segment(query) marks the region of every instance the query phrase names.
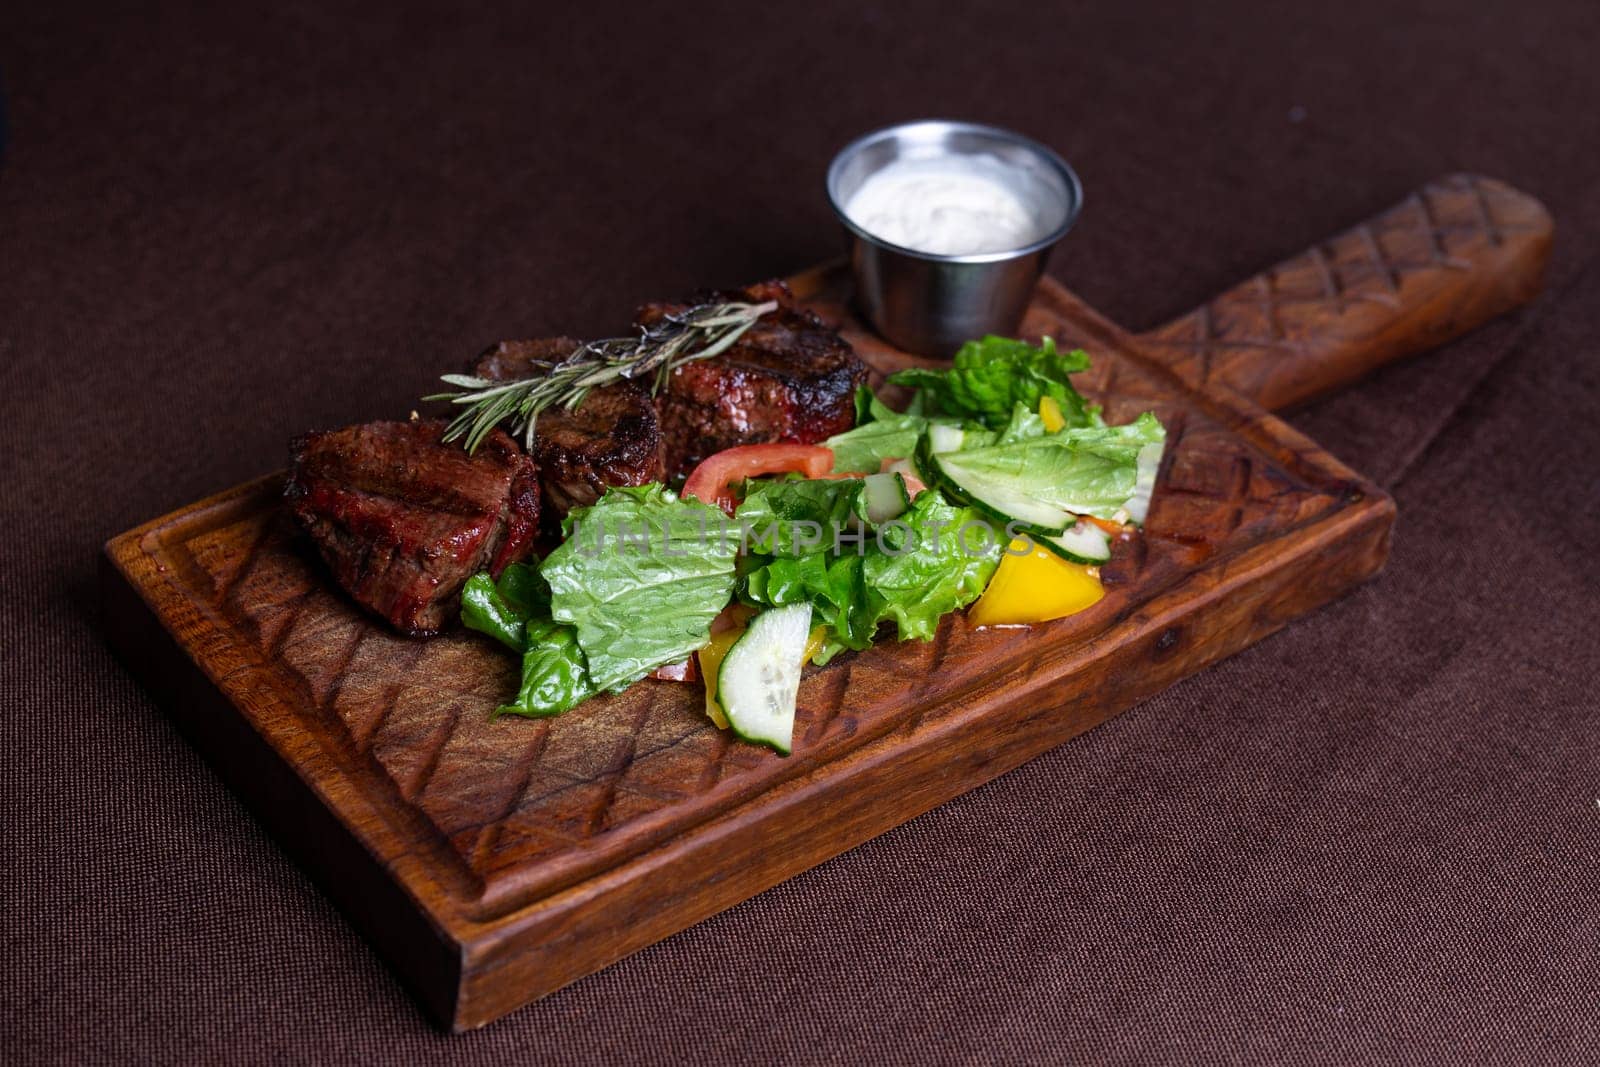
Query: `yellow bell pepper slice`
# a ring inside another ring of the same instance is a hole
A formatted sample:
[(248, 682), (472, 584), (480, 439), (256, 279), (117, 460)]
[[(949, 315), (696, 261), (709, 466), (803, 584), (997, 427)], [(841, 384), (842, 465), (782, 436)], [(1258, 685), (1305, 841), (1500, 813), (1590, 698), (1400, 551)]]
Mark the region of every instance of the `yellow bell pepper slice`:
[(720, 729), (728, 729), (729, 723), (716, 697), (718, 673), (723, 660), (732, 646), (745, 631), (745, 627), (739, 626), (713, 635), (707, 645), (698, 651), (699, 664), (705, 689), (705, 702), (706, 714)]
[(827, 626), (819, 625), (814, 627), (808, 636), (803, 655), (803, 663), (809, 664), (821, 650), (825, 642), (827, 631)]
[[(1099, 578), (1087, 566), (1067, 561), (1039, 545), (1017, 539), (1003, 557), (986, 590), (969, 612), (969, 621), (976, 626), (1021, 625), (1048, 621), (1077, 613), (1097, 603), (1105, 594)], [(1031, 548), (1024, 554), (1018, 555), (1024, 548)]]
[(1058, 432), (1065, 427), (1066, 422), (1058, 401), (1053, 397), (1047, 395), (1040, 398), (1039, 407), (1039, 414), (1045, 430), (1052, 433)]

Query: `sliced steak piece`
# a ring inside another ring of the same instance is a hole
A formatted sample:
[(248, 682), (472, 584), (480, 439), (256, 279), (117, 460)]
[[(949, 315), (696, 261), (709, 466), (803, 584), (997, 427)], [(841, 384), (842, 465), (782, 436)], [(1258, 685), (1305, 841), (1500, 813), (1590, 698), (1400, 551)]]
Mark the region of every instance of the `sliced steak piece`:
[(357, 601), (405, 634), (424, 635), (439, 632), (454, 615), (465, 579), (486, 568), (497, 575), (507, 564), (528, 557), (537, 531), (539, 492), (536, 466), (503, 431), (494, 431), (472, 456), (458, 443), (442, 444), (443, 420), (406, 422), (377, 422), (303, 435), (291, 443), (292, 469), (285, 491), (286, 506), (314, 541), (340, 585)]
[[(663, 444), (658, 415), (644, 386), (626, 382), (594, 389), (575, 411), (551, 410), (538, 416), (534, 453), (538, 466), (546, 505), (559, 517), (574, 507), (593, 504), (606, 487), (639, 485), (666, 479)], [(577, 349), (582, 342), (568, 338), (502, 342), (481, 355), (471, 369), (477, 376), (495, 381), (533, 376)]]
[[(854, 393), (869, 371), (846, 341), (811, 312), (794, 307), (792, 295), (784, 283), (772, 280), (732, 292), (710, 294), (708, 299), (756, 302), (778, 300), (781, 306), (755, 323), (730, 350), (709, 359), (688, 363), (675, 370), (657, 403), (667, 444), (668, 469), (682, 474), (707, 455), (735, 445), (773, 442), (814, 443), (850, 428), (854, 421)], [(692, 305), (659, 303), (644, 306), (635, 318), (643, 326)]]

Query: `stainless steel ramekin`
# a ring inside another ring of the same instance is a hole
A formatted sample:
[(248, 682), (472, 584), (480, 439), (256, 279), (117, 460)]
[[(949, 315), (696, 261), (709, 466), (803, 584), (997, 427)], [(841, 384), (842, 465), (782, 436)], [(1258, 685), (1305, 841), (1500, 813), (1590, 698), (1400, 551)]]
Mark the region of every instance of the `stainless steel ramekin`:
[[(965, 341), (989, 333), (1014, 334), (1053, 247), (1075, 222), (1082, 203), (1081, 183), (1071, 167), (1052, 150), (1035, 141), (999, 127), (957, 121), (927, 120), (893, 126), (870, 133), (850, 143), (834, 157), (827, 174), (827, 192), (833, 209), (852, 237), (851, 259), (859, 307), (882, 336), (900, 348), (925, 355), (950, 355)], [(890, 243), (859, 227), (844, 211), (852, 196), (869, 177), (888, 164), (902, 158), (926, 159), (954, 155), (992, 155), (1016, 168), (1022, 185), (1018, 190), (1040, 214), (1042, 237), (1013, 250), (971, 255), (940, 255), (920, 252)]]

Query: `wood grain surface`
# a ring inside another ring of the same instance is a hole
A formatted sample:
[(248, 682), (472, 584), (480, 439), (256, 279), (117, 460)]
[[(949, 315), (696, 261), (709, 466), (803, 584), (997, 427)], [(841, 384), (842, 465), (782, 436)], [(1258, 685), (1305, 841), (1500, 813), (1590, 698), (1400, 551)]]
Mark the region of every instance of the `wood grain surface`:
[[(1120, 543), (1105, 571), (1108, 596), (1084, 614), (1030, 629), (975, 630), (953, 616), (931, 642), (891, 642), (805, 673), (791, 758), (735, 741), (703, 717), (699, 687), (650, 680), (550, 720), (489, 720), (488, 712), (515, 689), (517, 663), (486, 640), (461, 632), (424, 642), (393, 636), (340, 595), (278, 507), (280, 475), (236, 488), (123, 534), (108, 544), (102, 570), (107, 637), (235, 788), (384, 954), (438, 1022), (472, 1028), (737, 902), (1004, 772), (1338, 596), (1383, 566), (1394, 509), (1389, 497), (1257, 405), (1288, 405), (1459, 333), (1535, 293), (1552, 229), (1538, 202), (1490, 180), (1455, 178), (1431, 185), (1403, 206), (1283, 264), (1144, 339), (1129, 335), (1048, 279), (1039, 288), (1022, 330), (1088, 347), (1096, 362), (1080, 383), (1116, 423), (1154, 409), (1167, 425), (1170, 440), (1144, 536)], [(847, 279), (837, 267), (795, 277), (796, 293), (842, 329), (879, 375), (914, 361), (867, 334), (847, 310)]]
[(1146, 351), (1169, 365), (1185, 382), (1199, 389), (1222, 384), (1272, 411), (1280, 411), (1345, 386), (1384, 363), (1436, 346), (1530, 300), (1540, 288), (1553, 234), (1552, 218), (1537, 200), (1493, 179), (1458, 173), (1429, 183), (1389, 210), (1251, 278), (1190, 313), (1141, 337)]

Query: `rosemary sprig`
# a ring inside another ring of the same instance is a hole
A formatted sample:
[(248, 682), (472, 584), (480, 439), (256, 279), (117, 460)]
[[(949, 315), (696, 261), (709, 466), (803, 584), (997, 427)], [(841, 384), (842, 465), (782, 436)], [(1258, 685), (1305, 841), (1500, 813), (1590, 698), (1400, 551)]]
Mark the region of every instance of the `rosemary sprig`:
[(735, 302), (698, 305), (642, 329), (637, 336), (590, 341), (560, 360), (540, 362), (538, 376), (508, 381), (496, 381), (469, 375), (446, 374), (440, 379), (457, 391), (429, 395), (424, 400), (445, 400), (465, 408), (448, 425), (443, 441), (463, 439), (471, 454), (495, 428), (505, 422), (511, 433), (523, 435), (527, 448), (533, 448), (537, 416), (556, 405), (571, 411), (582, 404), (592, 389), (618, 381), (640, 379), (653, 374), (652, 394), (661, 391), (674, 368), (716, 355), (731, 347), (759, 318), (779, 306), (773, 301), (757, 304)]

